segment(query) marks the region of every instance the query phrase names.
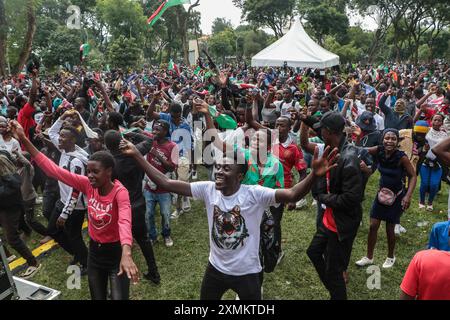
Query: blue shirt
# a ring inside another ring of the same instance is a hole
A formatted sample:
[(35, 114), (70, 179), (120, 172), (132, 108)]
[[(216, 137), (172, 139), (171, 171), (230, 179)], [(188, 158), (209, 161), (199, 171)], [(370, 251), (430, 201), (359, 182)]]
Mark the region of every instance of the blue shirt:
[(446, 221), (448, 222), (444, 222), (436, 223), (433, 227), (430, 235), (429, 244), (429, 249), (433, 249), (431, 248), (437, 249), (442, 251), (446, 251), (450, 252), (450, 245), (449, 240), (450, 238), (449, 233), (450, 225), (450, 221)]
[(192, 141), (192, 133), (191, 128), (187, 122), (183, 118), (178, 126), (173, 122), (171, 114), (165, 113), (160, 113), (159, 115), (161, 120), (164, 120), (168, 122), (170, 126), (169, 130), (169, 134), (172, 141), (176, 143), (179, 149), (180, 153), (180, 157), (187, 157), (190, 152), (191, 152), (193, 144)]

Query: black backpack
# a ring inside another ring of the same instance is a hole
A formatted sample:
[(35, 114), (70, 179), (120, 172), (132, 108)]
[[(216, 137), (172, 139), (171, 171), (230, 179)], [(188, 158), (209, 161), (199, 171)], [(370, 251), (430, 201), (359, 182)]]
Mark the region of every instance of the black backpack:
[(271, 212), (270, 209), (266, 209), (264, 212), (261, 224), (260, 243), (260, 258), (261, 262), (264, 272), (268, 273), (272, 273), (276, 267), (281, 250), (281, 244), (275, 240), (275, 221)]

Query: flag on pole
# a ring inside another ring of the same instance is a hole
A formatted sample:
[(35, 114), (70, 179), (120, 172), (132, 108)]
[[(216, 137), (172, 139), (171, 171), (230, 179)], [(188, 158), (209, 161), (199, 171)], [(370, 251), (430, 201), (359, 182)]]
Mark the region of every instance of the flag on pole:
[(80, 60), (82, 63), (85, 58), (86, 58), (89, 53), (91, 48), (89, 44), (87, 43), (80, 45)]
[(178, 65), (173, 62), (173, 59), (171, 59), (169, 63), (168, 70), (175, 71), (179, 77), (180, 74), (180, 72), (178, 66)]
[(147, 22), (151, 28), (156, 22), (157, 22), (168, 8), (179, 5), (186, 4), (190, 4), (190, 0), (164, 0), (154, 13), (148, 18)]

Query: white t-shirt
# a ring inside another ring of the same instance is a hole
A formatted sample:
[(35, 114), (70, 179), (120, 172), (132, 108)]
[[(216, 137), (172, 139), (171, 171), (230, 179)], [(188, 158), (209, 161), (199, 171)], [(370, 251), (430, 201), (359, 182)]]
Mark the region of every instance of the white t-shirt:
[(20, 150), (20, 144), (15, 138), (11, 138), (10, 141), (6, 141), (2, 139), (4, 138), (0, 135), (0, 150), (5, 150), (11, 153), (16, 150)]
[(298, 101), (293, 100), (290, 102), (288, 103), (283, 100), (279, 101), (275, 101), (274, 104), (276, 107), (278, 109), (276, 110), (281, 112), (281, 116), (287, 116), (291, 117), (288, 111), (289, 107), (290, 109), (293, 105), (297, 112), (301, 111), (300, 110), (300, 105)]
[(377, 130), (381, 131), (385, 130), (384, 118), (378, 114), (376, 112), (374, 115), (374, 119), (376, 123), (377, 129)]
[(209, 262), (219, 271), (227, 275), (238, 276), (259, 273), (262, 269), (259, 257), (260, 235), (260, 227), (264, 211), (267, 207), (275, 205), (275, 194), (276, 190), (258, 186), (241, 185), (239, 191), (231, 196), (224, 196), (220, 191), (216, 190), (214, 181), (191, 183), (191, 191), (194, 199), (204, 201), (206, 208), (209, 228), (210, 246)]

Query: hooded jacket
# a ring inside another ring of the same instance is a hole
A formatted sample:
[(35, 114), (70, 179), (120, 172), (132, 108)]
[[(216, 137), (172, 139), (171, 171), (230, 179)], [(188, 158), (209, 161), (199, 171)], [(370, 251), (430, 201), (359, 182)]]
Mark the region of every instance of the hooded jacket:
[[(89, 154), (76, 144), (75, 146), (75, 151), (69, 152), (59, 149), (59, 133), (63, 123), (59, 118), (49, 130), (49, 135), (50, 139), (55, 146), (61, 153), (59, 164), (59, 166), (73, 173), (80, 175), (85, 175), (87, 170), (85, 170), (88, 160)], [(76, 190), (62, 182), (58, 182), (60, 193), (60, 200), (63, 204), (63, 208), (60, 217), (66, 219), (72, 214), (73, 210), (86, 210), (86, 205), (82, 193), (78, 190)]]

